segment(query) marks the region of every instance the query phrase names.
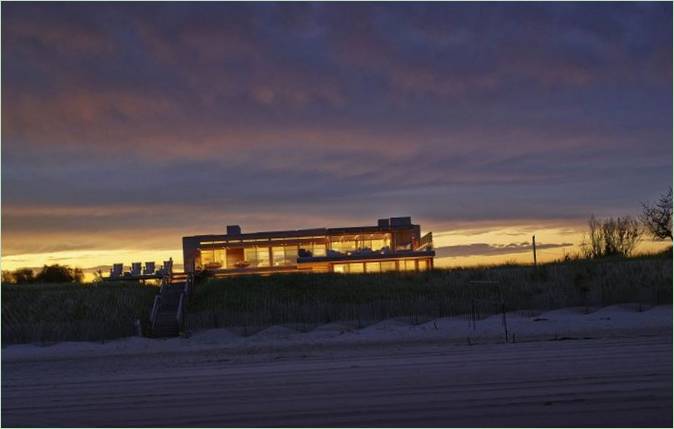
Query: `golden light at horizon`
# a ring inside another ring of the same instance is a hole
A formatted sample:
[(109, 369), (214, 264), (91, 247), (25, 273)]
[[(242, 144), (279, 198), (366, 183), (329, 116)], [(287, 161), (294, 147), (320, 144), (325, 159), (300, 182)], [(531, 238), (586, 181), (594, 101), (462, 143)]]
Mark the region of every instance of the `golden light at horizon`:
[(144, 262), (154, 261), (159, 263), (172, 257), (176, 264), (182, 264), (182, 249), (147, 250), (143, 249), (111, 249), (109, 250), (92, 250), (76, 251), (76, 250), (44, 253), (20, 254), (2, 257), (2, 270), (12, 270), (24, 267), (40, 267), (44, 265), (55, 264), (67, 265), (73, 267), (79, 267), (87, 270), (91, 270), (101, 266), (110, 266), (114, 263), (123, 262), (126, 266), (134, 262)]
[[(434, 245), (439, 251), (435, 259), (435, 266), (439, 268), (482, 265), (493, 265), (507, 262), (522, 263), (533, 263), (532, 250), (517, 249), (509, 253), (506, 246), (515, 243), (530, 243), (532, 234), (530, 225), (509, 225), (502, 227), (491, 227), (467, 228), (434, 232)], [(154, 261), (159, 263), (172, 257), (175, 265), (182, 266), (182, 248), (153, 250), (147, 249), (127, 249), (73, 250), (52, 252), (19, 254), (2, 257), (2, 270), (13, 270), (25, 267), (40, 267), (46, 264), (59, 264), (82, 268), (88, 272), (87, 279), (91, 279), (91, 274), (97, 267), (106, 266), (121, 262), (128, 266), (133, 262), (143, 262)], [(572, 255), (580, 252), (580, 246), (585, 231), (567, 227), (551, 227), (535, 230), (537, 244), (542, 247), (537, 250), (537, 261), (548, 262), (562, 258), (566, 255)], [(442, 248), (455, 248), (472, 245), (488, 245), (495, 249), (504, 249), (495, 254), (473, 254), (449, 256), (442, 256)], [(644, 238), (637, 248), (637, 252), (648, 252), (660, 250), (668, 246), (669, 242), (654, 242)], [(558, 247), (548, 248), (544, 247), (553, 244)]]

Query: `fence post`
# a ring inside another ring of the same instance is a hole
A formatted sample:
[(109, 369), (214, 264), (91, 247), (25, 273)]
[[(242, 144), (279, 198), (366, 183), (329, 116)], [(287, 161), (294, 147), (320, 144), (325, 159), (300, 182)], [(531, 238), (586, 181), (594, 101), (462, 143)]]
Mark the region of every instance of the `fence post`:
[(473, 298), (471, 301), (471, 322), (473, 330), (477, 329), (476, 328), (476, 310), (475, 301)]
[(505, 304), (506, 303), (502, 302), (502, 306), (503, 322), (505, 334), (505, 342), (508, 343), (508, 332), (507, 321)]
[(504, 297), (501, 289), (499, 285), (497, 285), (497, 291), (499, 300), (501, 305), (502, 319), (504, 328), (505, 338), (505, 342), (508, 343), (508, 333), (507, 322), (506, 309)]
[(136, 335), (140, 337), (142, 337), (142, 334), (141, 323), (139, 319), (136, 319), (134, 322), (134, 326), (136, 331)]

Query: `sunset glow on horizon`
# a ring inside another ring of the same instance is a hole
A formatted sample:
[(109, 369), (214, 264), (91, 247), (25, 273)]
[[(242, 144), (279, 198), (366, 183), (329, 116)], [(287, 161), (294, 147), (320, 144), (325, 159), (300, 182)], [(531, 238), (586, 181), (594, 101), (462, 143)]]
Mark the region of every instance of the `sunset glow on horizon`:
[[(579, 253), (589, 216), (638, 216), (642, 202), (653, 201), (672, 184), (672, 5), (668, 3), (573, 4), (569, 3), (523, 4), (519, 7), (482, 3), (378, 4), (296, 3), (67, 3), (3, 3), (2, 270), (56, 263), (106, 272), (110, 264), (167, 260), (182, 264), (181, 236), (224, 233), (226, 225), (240, 224), (245, 232), (369, 225), (381, 217), (408, 216), (426, 232), (433, 231), (437, 268), (531, 261), (531, 236), (536, 234), (540, 263)], [(645, 238), (637, 250), (650, 253), (669, 245)]]
[[(486, 228), (456, 229), (445, 231), (433, 231), (436, 250), (435, 267), (440, 268), (449, 268), (494, 265), (506, 263), (533, 264), (531, 244), (532, 230), (537, 237), (537, 262), (543, 263), (561, 260), (566, 256), (572, 257), (582, 254), (582, 244), (585, 237), (585, 231), (566, 227), (550, 227), (533, 231), (530, 223)], [(131, 262), (143, 262), (154, 261), (159, 263), (172, 257), (177, 269), (182, 269), (182, 250), (179, 245), (173, 248), (124, 249), (78, 250), (68, 250), (52, 252), (9, 255), (3, 257), (3, 270), (11, 270), (27, 267), (38, 269), (43, 265), (58, 264), (84, 268), (86, 281), (94, 280), (94, 273), (100, 270), (103, 274), (107, 273), (113, 263), (123, 262), (128, 268)], [(670, 243), (653, 241), (646, 238), (640, 242), (636, 250), (637, 253), (650, 253), (659, 251), (668, 247)]]

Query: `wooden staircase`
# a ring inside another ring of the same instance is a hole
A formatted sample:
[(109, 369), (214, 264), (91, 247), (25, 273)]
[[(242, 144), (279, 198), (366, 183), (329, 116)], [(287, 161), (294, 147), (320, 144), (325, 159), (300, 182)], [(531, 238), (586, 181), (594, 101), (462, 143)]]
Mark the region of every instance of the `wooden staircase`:
[(182, 273), (167, 276), (163, 279), (159, 292), (156, 296), (150, 316), (151, 328), (151, 335), (157, 338), (178, 336), (183, 328), (183, 320), (185, 309), (190, 292), (193, 280), (193, 276)]

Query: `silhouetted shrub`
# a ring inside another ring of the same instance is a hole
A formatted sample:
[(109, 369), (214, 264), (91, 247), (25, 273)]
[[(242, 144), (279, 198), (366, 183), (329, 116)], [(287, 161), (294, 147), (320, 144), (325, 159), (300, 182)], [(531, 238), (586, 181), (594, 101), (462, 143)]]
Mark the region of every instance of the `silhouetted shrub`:
[(37, 282), (44, 283), (81, 283), (83, 278), (83, 273), (81, 269), (77, 268), (71, 268), (67, 266), (63, 266), (58, 264), (47, 266), (46, 264), (37, 275), (35, 279)]
[(635, 218), (629, 216), (613, 218), (599, 219), (592, 215), (588, 222), (589, 232), (582, 245), (583, 251), (586, 257), (591, 258), (611, 257), (615, 256), (624, 257), (630, 256), (636, 247), (641, 237), (641, 231), (639, 223)]
[(33, 270), (26, 268), (21, 268), (12, 272), (6, 271), (2, 271), (2, 279), (3, 283), (14, 284), (24, 284), (31, 283), (35, 280)]

